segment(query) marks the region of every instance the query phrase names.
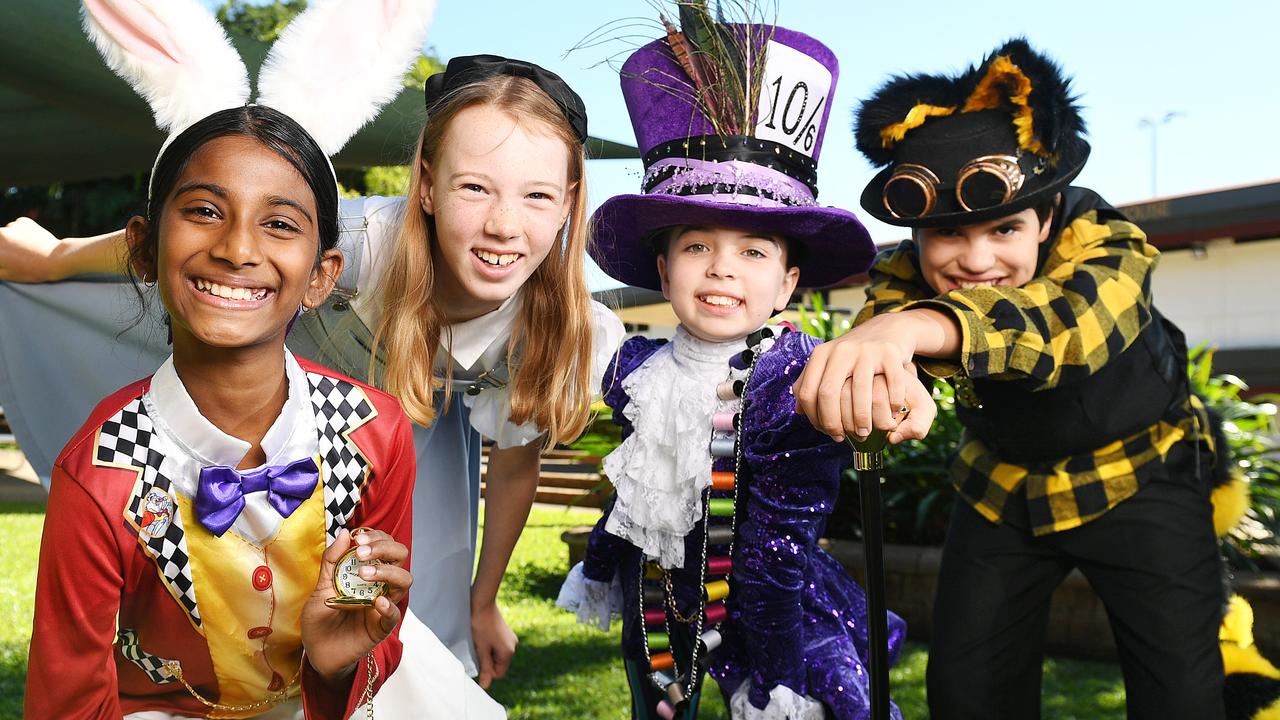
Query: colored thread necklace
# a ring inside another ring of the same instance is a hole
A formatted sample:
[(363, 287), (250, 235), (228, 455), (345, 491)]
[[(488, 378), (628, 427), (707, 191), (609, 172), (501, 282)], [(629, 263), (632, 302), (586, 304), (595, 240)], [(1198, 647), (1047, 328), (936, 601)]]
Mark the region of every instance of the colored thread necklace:
[[(734, 458), (733, 471), (711, 471), (711, 485), (702, 496), (702, 537), (698, 584), (700, 593), (696, 612), (687, 615), (680, 612), (670, 571), (650, 562), (641, 562), (638, 596), (642, 642), (649, 680), (664, 696), (656, 706), (656, 713), (665, 720), (674, 720), (676, 714), (686, 709), (700, 677), (700, 666), (723, 641), (720, 626), (728, 615), (725, 601), (729, 594), (738, 507), (737, 501), (742, 464), (740, 420), (746, 409), (745, 391), (758, 360), (773, 344), (783, 329), (765, 327), (746, 337), (747, 349), (730, 359), (729, 378), (717, 385), (718, 400), (738, 404), (736, 413), (731, 409), (714, 413), (709, 451), (713, 459)], [(670, 619), (691, 627), (694, 640), (685, 663), (677, 662)], [(708, 546), (724, 547), (726, 554), (708, 557)], [(729, 491), (730, 497), (711, 497), (713, 491)], [(650, 627), (662, 628), (663, 632), (650, 632)], [(708, 583), (708, 575), (720, 578)], [(652, 648), (667, 648), (655, 654)]]

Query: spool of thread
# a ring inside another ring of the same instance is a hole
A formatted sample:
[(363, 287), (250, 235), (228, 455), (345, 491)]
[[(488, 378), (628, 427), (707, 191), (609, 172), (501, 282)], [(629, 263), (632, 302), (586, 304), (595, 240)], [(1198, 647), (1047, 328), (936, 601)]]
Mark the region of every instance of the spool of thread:
[(725, 437), (712, 438), (709, 449), (710, 453), (713, 458), (721, 458), (734, 457), (736, 445), (736, 434)]
[(727, 580), (717, 580), (707, 583), (704, 587), (704, 592), (707, 602), (714, 602), (725, 598), (729, 593), (730, 588)]
[(679, 707), (687, 700), (681, 683), (677, 681), (667, 685), (665, 689), (668, 701), (675, 707)]
[(674, 667), (674, 659), (671, 652), (663, 652), (650, 655), (650, 660), (651, 670), (654, 671), (670, 669)]
[(659, 686), (664, 688), (669, 684), (675, 681), (675, 677), (670, 673), (663, 671), (658, 671), (654, 673), (654, 677)]
[(739, 414), (732, 411), (722, 411), (714, 414), (712, 418), (712, 425), (715, 430), (725, 432), (731, 432), (737, 429), (739, 421)]
[(644, 579), (649, 580), (661, 580), (663, 576), (663, 572), (661, 567), (654, 563), (645, 563)]
[(661, 586), (653, 585), (646, 585), (643, 589), (643, 601), (645, 606), (656, 606), (661, 607), (665, 601), (665, 591)]
[(701, 634), (701, 643), (705, 653), (709, 653), (715, 650), (722, 644), (723, 638), (720, 632), (714, 629), (709, 629)]
[(648, 626), (663, 626), (666, 622), (666, 614), (664, 608), (658, 607), (656, 608), (648, 608), (644, 610), (644, 623)]
[(647, 632), (647, 643), (650, 649), (666, 649), (670, 647), (669, 635), (664, 632)]
[(728, 575), (732, 567), (732, 559), (728, 556), (713, 556), (708, 558), (707, 563), (707, 571), (709, 575)]
[(718, 399), (725, 401), (729, 401), (741, 397), (744, 387), (744, 382), (740, 380), (727, 380), (718, 384), (716, 390)]
[(727, 616), (727, 611), (726, 606), (722, 603), (715, 603), (706, 606), (704, 613), (707, 624), (714, 625), (724, 620)]
[(708, 503), (708, 511), (711, 516), (716, 517), (732, 517), (734, 514), (734, 498), (709, 498)]
[(711, 525), (707, 531), (707, 542), (711, 545), (728, 545), (733, 541), (734, 533), (733, 528), (726, 524), (721, 525)]
[(656, 713), (664, 720), (674, 720), (675, 716), (675, 709), (665, 698), (656, 705)]
[(729, 491), (733, 490), (736, 482), (735, 473), (730, 471), (712, 471), (711, 478), (712, 488), (716, 490)]

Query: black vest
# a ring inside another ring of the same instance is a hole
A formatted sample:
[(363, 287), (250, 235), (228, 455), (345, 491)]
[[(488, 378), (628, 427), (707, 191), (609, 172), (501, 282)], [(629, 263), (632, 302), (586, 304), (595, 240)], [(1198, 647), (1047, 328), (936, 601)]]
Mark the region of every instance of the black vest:
[[(1152, 307), (1152, 319), (1128, 348), (1113, 358), (1098, 371), (1075, 382), (1035, 392), (1038, 381), (974, 379), (973, 385), (981, 404), (980, 408), (956, 407), (959, 420), (1003, 459), (1023, 464), (1051, 462), (1090, 452), (1145, 429), (1166, 417), (1171, 420), (1183, 414), (1189, 391), (1186, 341), (1181, 331)], [(1063, 223), (1056, 222), (1052, 237), (1056, 238), (1065, 224), (1091, 209), (1120, 214), (1090, 191), (1071, 187), (1064, 194)]]

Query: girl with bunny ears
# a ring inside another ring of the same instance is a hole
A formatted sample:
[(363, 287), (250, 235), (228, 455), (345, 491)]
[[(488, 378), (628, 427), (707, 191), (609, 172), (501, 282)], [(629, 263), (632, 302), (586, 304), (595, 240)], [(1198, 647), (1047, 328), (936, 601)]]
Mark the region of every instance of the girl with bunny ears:
[[(25, 708), (27, 717), (122, 717), (138, 720), (199, 717), (348, 718), (362, 704), (395, 717), (500, 718), (504, 713), (466, 679), (458, 662), (424, 630), (402, 645), (400, 625), (407, 612), (414, 462), (410, 424), (393, 397), (287, 352), (283, 340), (298, 311), (322, 304), (340, 273), (336, 180), (327, 158), (394, 93), (399, 75), (422, 42), (429, 2), (386, 2), (380, 15), (358, 0), (319, 2), (290, 25), (263, 67), (258, 104), (248, 104), (247, 77), (221, 29), (195, 1), (86, 0), (86, 28), (111, 66), (148, 99), (169, 139), (155, 162), (146, 216), (132, 218), (127, 229), (131, 270), (158, 295), (170, 318), (173, 352), (153, 375), (120, 389), (98, 405), (55, 462), (41, 551)], [(349, 34), (380, 40), (358, 79), (330, 75), (330, 87), (299, 95), (293, 77), (314, 67)], [(432, 685), (408, 687), (425, 672)]]
[[(414, 495), (416, 570), (434, 581), (415, 588), (410, 607), (485, 686), (505, 673), (517, 641), (495, 604), (498, 586), (535, 494), (543, 446), (577, 437), (587, 421), (591, 396), (624, 330), (615, 316), (588, 295), (583, 266), (587, 234), (584, 142), (587, 135), (585, 109), (577, 95), (555, 74), (530, 63), (491, 56), (455, 58), (426, 88), (427, 120), (420, 136), (408, 197), (340, 200), (338, 247), (346, 261), (332, 299), (300, 318), (287, 341), (293, 352), (387, 388), (403, 402), (412, 421), (419, 474)], [(9, 318), (33, 317), (45, 309), (31, 299), (56, 291), (59, 306), (75, 305), (75, 325), (35, 338), (22, 348), (0, 347), (11, 377), (40, 376), (61, 363), (60, 343), (114, 341), (122, 295), (103, 285), (7, 288), (0, 284)], [(0, 229), (0, 279), (55, 280), (81, 272), (123, 272), (123, 233), (60, 242), (27, 220)], [(58, 444), (75, 429), (68, 416), (89, 411), (89, 405), (70, 406), (45, 383), (0, 384), (0, 402), (22, 421), (18, 438), (37, 471), (46, 476)], [(77, 378), (78, 396), (98, 396), (135, 377), (121, 351), (108, 357), (90, 377)], [(476, 560), (481, 436), (495, 441), (489, 456), (484, 541)], [(160, 363), (165, 347), (154, 341), (143, 351)], [(326, 82), (325, 70), (309, 75), (316, 82)], [(14, 273), (17, 264), (32, 272)]]

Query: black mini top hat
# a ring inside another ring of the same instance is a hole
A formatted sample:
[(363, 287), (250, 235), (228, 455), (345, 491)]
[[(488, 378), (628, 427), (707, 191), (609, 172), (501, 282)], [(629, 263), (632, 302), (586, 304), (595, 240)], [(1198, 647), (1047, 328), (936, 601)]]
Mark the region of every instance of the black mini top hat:
[(897, 76), (888, 81), (856, 111), (855, 134), (858, 149), (875, 165), (884, 167), (864, 190), (860, 203), (870, 214), (888, 224), (912, 227), (935, 227), (975, 223), (1010, 215), (1035, 205), (1059, 192), (1082, 170), (1091, 149), (1083, 137), (1084, 124), (1066, 78), (1057, 64), (1032, 49), (1024, 39), (1013, 39), (991, 54), (979, 65), (954, 76), (926, 75)]

